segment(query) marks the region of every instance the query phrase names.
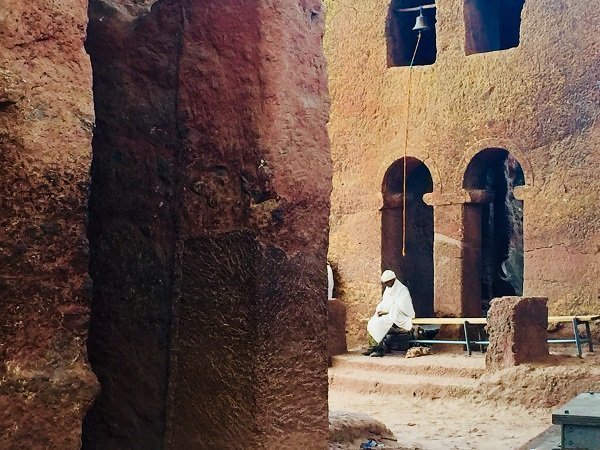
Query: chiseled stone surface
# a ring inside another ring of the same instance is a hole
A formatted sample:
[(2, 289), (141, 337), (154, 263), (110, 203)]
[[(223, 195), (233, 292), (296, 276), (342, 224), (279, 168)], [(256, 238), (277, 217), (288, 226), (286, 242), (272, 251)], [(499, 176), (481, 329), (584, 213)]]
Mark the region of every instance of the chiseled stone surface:
[(325, 268), (331, 171), (326, 128), (328, 113), (325, 67), (321, 44), (325, 14), (318, 0), (263, 2), (230, 0), (226, 2), (198, 1), (183, 7), (182, 51), (179, 66), (179, 109), (181, 141), (181, 201), (179, 213), (182, 274), (176, 306), (172, 363), (178, 374), (169, 380), (168, 444), (178, 449), (200, 440), (202, 445), (247, 448), (325, 448), (327, 444), (327, 400), (326, 347), (327, 317)]
[(549, 356), (549, 348), (547, 340), (548, 311), (546, 298), (508, 297), (493, 298), (488, 315), (486, 330), (489, 335), (490, 342), (486, 354), (486, 368), (496, 370), (514, 366), (525, 363), (544, 361)]
[(84, 448), (133, 448), (143, 443), (144, 448), (264, 448), (327, 448), (327, 310), (325, 265), (327, 248), (331, 166), (326, 128), (328, 109), (325, 68), (321, 45), (325, 13), (317, 0), (244, 1), (168, 0), (138, 4), (126, 1), (92, 0), (88, 48), (93, 62), (97, 125), (94, 141), (90, 233), (94, 294), (89, 357), (103, 389), (84, 424)]
[[(594, 126), (598, 113), (599, 90), (594, 69), (600, 64), (597, 40), (600, 11), (591, 2), (526, 0), (522, 13), (519, 47), (506, 50), (465, 56), (464, 0), (438, 0), (437, 5), (437, 59), (434, 65), (414, 67), (408, 154), (425, 162), (433, 177), (434, 191), (444, 194), (458, 194), (462, 188), (464, 171), (475, 153), (486, 148), (505, 148), (519, 161), (525, 173), (524, 212), (524, 295), (547, 296), (550, 313), (596, 313), (599, 307), (600, 271), (598, 248), (600, 221), (596, 206), (599, 202), (599, 128)], [(402, 156), (406, 114), (408, 67), (387, 68), (385, 28), (389, 0), (350, 2), (326, 0), (327, 16), (325, 42), (332, 107), (329, 129), (334, 169), (329, 259), (339, 267), (340, 298), (348, 307), (349, 346), (364, 341), (364, 327), (359, 320), (369, 315), (380, 296), (378, 277), (381, 267), (381, 194), (383, 178), (389, 166)], [(454, 244), (443, 236), (435, 237), (446, 246)], [(443, 280), (446, 284), (462, 282), (458, 278)], [(453, 264), (452, 257), (443, 264)]]
[(87, 1), (3, 0), (0, 5), (0, 448), (49, 448), (80, 449), (81, 421), (97, 390), (97, 381), (87, 362), (86, 344), (90, 298), (87, 242), (85, 228), (93, 117), (90, 61), (84, 49), (85, 30), (87, 22)]

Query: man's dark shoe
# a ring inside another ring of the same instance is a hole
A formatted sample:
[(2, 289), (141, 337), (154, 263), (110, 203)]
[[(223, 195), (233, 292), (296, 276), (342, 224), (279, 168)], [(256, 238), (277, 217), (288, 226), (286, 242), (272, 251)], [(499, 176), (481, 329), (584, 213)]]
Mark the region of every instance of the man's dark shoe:
[(370, 356), (376, 349), (375, 347), (369, 347), (366, 351), (362, 352), (362, 355), (366, 356)]
[(368, 356), (373, 357), (382, 357), (385, 355), (385, 351), (384, 349), (379, 347), (380, 348), (377, 348)]

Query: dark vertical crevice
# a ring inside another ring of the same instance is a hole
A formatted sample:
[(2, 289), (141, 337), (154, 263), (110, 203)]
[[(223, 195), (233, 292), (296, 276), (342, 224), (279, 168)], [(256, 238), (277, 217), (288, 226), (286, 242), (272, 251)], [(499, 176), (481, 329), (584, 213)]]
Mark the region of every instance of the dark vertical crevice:
[(179, 106), (180, 90), (180, 65), (183, 49), (183, 39), (186, 20), (186, 5), (181, 5), (179, 11), (179, 23), (176, 43), (175, 82), (175, 95), (173, 99), (173, 109), (175, 113), (176, 144), (175, 151), (175, 187), (173, 199), (172, 220), (174, 228), (174, 250), (171, 262), (172, 297), (169, 348), (167, 378), (167, 387), (165, 391), (165, 416), (163, 440), (164, 447), (168, 449), (168, 444), (173, 438), (173, 421), (175, 403), (171, 380), (177, 380), (178, 357), (180, 350), (177, 346), (178, 340), (178, 328), (181, 311), (180, 301), (182, 288), (183, 244), (177, 239), (180, 233), (179, 210), (181, 204), (182, 156), (183, 151), (182, 144), (182, 130)]
[(84, 419), (82, 443), (85, 449), (161, 448), (163, 444), (166, 404), (175, 236), (173, 199), (176, 194), (176, 85), (174, 52), (179, 28), (176, 2), (167, 0), (143, 7), (126, 9), (118, 2), (92, 0), (89, 5), (89, 21), (86, 47), (92, 62), (96, 125), (94, 132), (88, 231), (90, 246), (90, 272), (94, 284), (88, 346), (90, 362), (100, 382), (101, 391)]

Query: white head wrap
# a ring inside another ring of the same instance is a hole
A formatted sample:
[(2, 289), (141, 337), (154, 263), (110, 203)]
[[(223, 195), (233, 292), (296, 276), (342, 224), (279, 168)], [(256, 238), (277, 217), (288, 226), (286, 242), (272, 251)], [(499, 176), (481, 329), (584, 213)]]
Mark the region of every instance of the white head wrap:
[(388, 281), (392, 280), (396, 278), (396, 274), (391, 270), (386, 270), (382, 273), (381, 278), (381, 282), (384, 283)]

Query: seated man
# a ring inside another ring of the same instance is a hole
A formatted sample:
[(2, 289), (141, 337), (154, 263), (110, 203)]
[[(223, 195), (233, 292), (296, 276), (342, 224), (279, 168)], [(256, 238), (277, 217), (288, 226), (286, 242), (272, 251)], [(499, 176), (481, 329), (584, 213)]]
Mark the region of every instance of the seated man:
[(369, 321), (367, 327), (369, 342), (369, 349), (362, 354), (377, 357), (382, 357), (385, 353), (382, 342), (389, 330), (395, 325), (406, 332), (411, 331), (412, 327), (412, 320), (415, 316), (411, 298), (407, 287), (397, 280), (394, 272), (390, 270), (385, 270), (381, 277), (381, 282), (386, 286), (382, 298), (381, 302), (377, 305), (375, 314)]

